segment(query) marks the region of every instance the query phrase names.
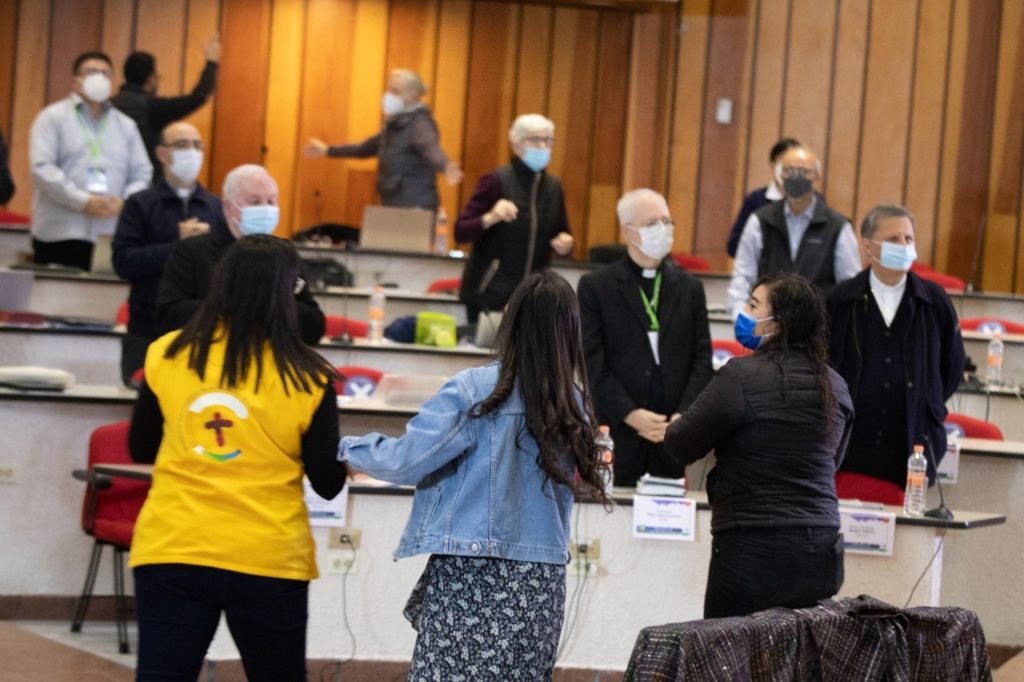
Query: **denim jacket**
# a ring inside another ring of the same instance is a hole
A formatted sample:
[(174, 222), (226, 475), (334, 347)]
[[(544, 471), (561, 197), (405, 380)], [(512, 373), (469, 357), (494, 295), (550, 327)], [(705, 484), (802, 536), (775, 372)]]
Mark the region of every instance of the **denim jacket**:
[(547, 478), (537, 463), (538, 445), (525, 426), (525, 407), (517, 388), (497, 410), (482, 418), (469, 418), (470, 408), (493, 392), (499, 374), (498, 363), (461, 371), (442, 387), (407, 424), (405, 435), (395, 439), (377, 433), (341, 439), (338, 457), (373, 477), (398, 484), (416, 485), (412, 510), (394, 559), (425, 553), (486, 557), (559, 564), (567, 564), (570, 519), (574, 498), (570, 487)]

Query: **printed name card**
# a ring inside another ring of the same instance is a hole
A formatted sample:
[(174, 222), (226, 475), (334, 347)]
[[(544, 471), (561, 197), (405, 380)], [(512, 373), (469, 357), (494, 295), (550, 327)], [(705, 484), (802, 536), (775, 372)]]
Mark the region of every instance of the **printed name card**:
[(957, 439), (950, 438), (947, 446), (946, 453), (939, 465), (937, 471), (938, 479), (945, 483), (954, 484), (957, 482), (959, 466), (961, 445)]
[(881, 556), (892, 556), (895, 536), (896, 516), (894, 512), (839, 506), (841, 529), (844, 537), (844, 548), (847, 553), (863, 554)]
[(315, 493), (308, 479), (304, 477), (303, 482), (305, 503), (308, 510), (311, 526), (321, 526), (342, 527), (346, 526), (346, 516), (348, 492), (347, 484), (340, 493), (332, 500), (326, 500)]
[(683, 497), (666, 497), (635, 494), (633, 498), (633, 538), (694, 542), (695, 536), (696, 501)]

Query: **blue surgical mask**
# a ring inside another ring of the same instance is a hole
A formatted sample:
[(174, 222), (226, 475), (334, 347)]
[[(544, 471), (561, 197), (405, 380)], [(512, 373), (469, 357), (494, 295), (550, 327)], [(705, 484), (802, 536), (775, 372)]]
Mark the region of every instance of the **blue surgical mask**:
[(734, 328), (735, 338), (741, 345), (750, 350), (756, 350), (762, 343), (764, 339), (764, 335), (755, 335), (754, 332), (756, 326), (759, 322), (772, 319), (772, 317), (759, 318), (755, 318), (745, 311), (740, 311), (735, 323)]
[(917, 257), (916, 247), (911, 243), (904, 245), (888, 242), (874, 242), (880, 244), (881, 248), (880, 258), (878, 260), (881, 265), (886, 268), (905, 272), (909, 270)]
[(255, 205), (241, 207), (240, 231), (244, 235), (269, 234), (273, 232), (279, 222), (279, 207), (275, 205)]
[(525, 165), (535, 172), (539, 172), (545, 169), (550, 162), (551, 152), (550, 148), (532, 147), (527, 146), (524, 150), (524, 152), (521, 158)]

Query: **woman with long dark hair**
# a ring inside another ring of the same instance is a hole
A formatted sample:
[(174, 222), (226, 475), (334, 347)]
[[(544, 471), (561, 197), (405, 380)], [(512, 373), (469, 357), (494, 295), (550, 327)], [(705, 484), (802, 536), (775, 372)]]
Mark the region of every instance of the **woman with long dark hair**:
[(600, 502), (609, 503), (601, 489), (602, 464), (586, 379), (577, 299), (569, 284), (557, 274), (547, 271), (530, 275), (512, 294), (496, 337), (497, 362), (460, 372), (427, 401), (399, 439), (376, 434), (342, 439), (338, 452), (353, 468), (394, 483), (417, 485), (411, 514), (394, 558), (426, 553), (432, 556), (404, 611), (418, 632), (409, 679), (550, 680), (562, 624), (570, 518), (577, 475)]
[(686, 412), (666, 430), (665, 450), (688, 464), (715, 450), (716, 464), (708, 477), (707, 489), (712, 511), (712, 552), (704, 608), (705, 618), (744, 615), (771, 607), (803, 608), (835, 594), (843, 583), (843, 550), (834, 477), (847, 445), (853, 418), (852, 403), (844, 380), (828, 366), (826, 311), (821, 294), (813, 284), (796, 274), (761, 278), (736, 323), (737, 338), (755, 353), (729, 360)]
[(343, 488), (347, 470), (337, 459), (338, 421), (332, 367), (300, 340), (295, 294), (299, 281), (299, 258), (291, 243), (263, 235), (244, 237), (231, 246), (215, 270), (211, 292), (184, 329), (163, 336), (150, 346), (129, 437), (132, 456), (138, 462), (155, 462), (152, 487), (135, 526), (130, 562), (134, 572), (139, 632), (138, 680), (196, 679), (223, 611), (249, 680), (286, 681), (306, 680), (305, 651), (308, 582), (317, 576), (313, 542), (303, 497), (303, 474), (321, 497), (332, 498)]

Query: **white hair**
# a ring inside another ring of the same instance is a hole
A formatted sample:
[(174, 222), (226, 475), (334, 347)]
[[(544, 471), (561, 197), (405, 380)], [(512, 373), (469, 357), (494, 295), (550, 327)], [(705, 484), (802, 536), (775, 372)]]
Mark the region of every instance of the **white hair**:
[(548, 132), (553, 136), (555, 128), (554, 122), (540, 114), (524, 114), (517, 117), (513, 122), (509, 130), (509, 139), (512, 144), (521, 144), (526, 138), (538, 133)]
[(639, 188), (630, 191), (623, 195), (618, 202), (616, 209), (618, 219), (621, 226), (632, 222), (635, 211), (635, 206), (638, 200), (645, 199), (649, 199), (661, 202), (667, 206), (667, 202), (661, 194), (649, 188)]
[(244, 164), (233, 168), (226, 176), (222, 188), (222, 198), (234, 201), (240, 192), (243, 181), (254, 178), (265, 177), (276, 183), (265, 167), (255, 164)]
[(420, 98), (427, 93), (428, 89), (426, 85), (417, 73), (408, 69), (396, 69), (391, 72), (390, 77), (399, 79), (414, 90)]

